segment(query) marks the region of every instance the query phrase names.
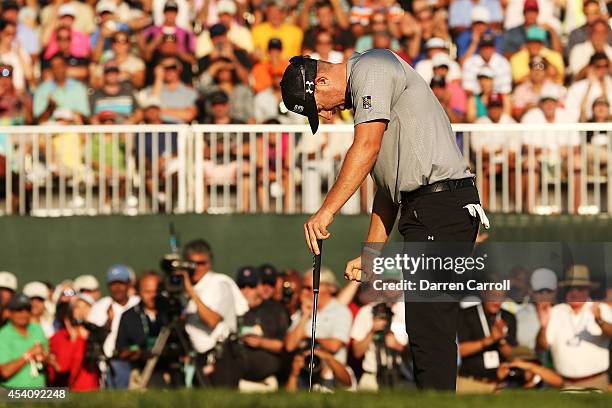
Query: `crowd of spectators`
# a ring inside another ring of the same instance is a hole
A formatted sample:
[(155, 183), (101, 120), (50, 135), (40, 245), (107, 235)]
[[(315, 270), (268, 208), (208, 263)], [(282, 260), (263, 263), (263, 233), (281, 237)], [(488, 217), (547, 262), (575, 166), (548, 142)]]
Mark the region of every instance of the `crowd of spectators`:
[[(410, 64), (433, 86), (453, 122), (500, 121), (487, 113), (500, 97), (503, 102), (503, 122), (609, 121), (610, 114), (612, 38), (609, 21), (610, 2), (599, 0), (562, 1), (544, 0), (410, 0), (303, 0), (203, 0), (195, 2), (171, 0), (40, 0), (3, 0), (0, 6), (0, 66), (2, 93), (1, 124), (50, 123), (70, 116), (70, 123), (143, 123), (143, 111), (149, 97), (158, 97), (163, 123), (219, 123), (213, 108), (213, 99), (230, 109), (224, 123), (263, 123), (274, 118), (282, 123), (303, 123), (303, 119), (280, 106), (279, 81), (291, 55), (304, 54), (335, 63), (344, 61), (353, 53), (375, 48), (391, 48)], [(547, 114), (542, 104), (551, 98), (564, 113)], [(608, 113), (592, 109), (596, 105), (608, 105)], [(555, 92), (545, 92), (548, 84)], [(349, 119), (339, 115), (335, 120)]]
[[(452, 123), (514, 123), (609, 122), (611, 117), (612, 73), (612, 34), (609, 23), (611, 2), (603, 0), (210, 0), (187, 1), (183, 0), (3, 0), (0, 4), (0, 125), (47, 124), (174, 124), (197, 123), (224, 124), (302, 124), (305, 119), (282, 106), (279, 83), (290, 56), (301, 54), (332, 62), (345, 62), (352, 53), (388, 47), (413, 66), (431, 87)], [(574, 211), (581, 211), (581, 169), (580, 137), (566, 133), (520, 137), (488, 134), (483, 140), (472, 140), (472, 167), (481, 162), (483, 204), (488, 207), (489, 172), (501, 173), (502, 162), (507, 161), (511, 175), (528, 164), (515, 160), (516, 150), (534, 146), (536, 178), (562, 161), (561, 177), (566, 181), (574, 169)], [(247, 159), (253, 156), (246, 143), (230, 142), (230, 162), (222, 162), (227, 147), (218, 142), (215, 150), (208, 135), (203, 150), (204, 187), (223, 184), (243, 185), (237, 210), (268, 209), (264, 188), (262, 164), (263, 143), (258, 140), (255, 175)], [(310, 191), (320, 190), (321, 178), (336, 164), (325, 157), (330, 143), (312, 135), (298, 135), (296, 155), (289, 154), (287, 134), (281, 134), (281, 166), (266, 173), (277, 191), (284, 191), (283, 206), (289, 208), (290, 195), (286, 193), (290, 163), (298, 161), (298, 154), (309, 154), (306, 168), (301, 169)], [(53, 135), (53, 157), (62, 164), (48, 164), (55, 176), (60, 168), (73, 174), (86, 168), (85, 152), (76, 135)], [(129, 143), (122, 135), (118, 142), (117, 172), (123, 193), (125, 159), (137, 155), (137, 143)], [(97, 157), (104, 157), (110, 175), (115, 147), (106, 142), (106, 154), (102, 154), (98, 138), (92, 142), (92, 168), (104, 166)], [(153, 191), (153, 143), (146, 134), (146, 191)], [(0, 134), (0, 178), (6, 178), (6, 151), (17, 147), (7, 145), (7, 134)], [(163, 157), (157, 167), (161, 178), (156, 185), (168, 184), (164, 168), (177, 169)], [(172, 133), (172, 146), (165, 146), (162, 133), (157, 151), (160, 156), (167, 150), (176, 155), (176, 134)], [(522, 178), (523, 207), (534, 212), (535, 202), (528, 202), (527, 178)], [(351, 113), (344, 110), (325, 123), (351, 123)], [(605, 156), (607, 137), (588, 137)], [(39, 160), (47, 160), (44, 142), (39, 140)], [(358, 211), (368, 201), (362, 196), (353, 207)], [(280, 149), (270, 141), (268, 157)], [(510, 191), (514, 197), (516, 177), (510, 177)], [(343, 149), (335, 153), (340, 160), (348, 145), (342, 139)], [(92, 175), (75, 175), (77, 184)], [(509, 146), (510, 158), (501, 157), (505, 146)], [(593, 167), (592, 151), (586, 166)], [(303, 206), (316, 206), (317, 198)], [(204, 210), (210, 204), (204, 196)]]
[[(191, 272), (178, 270), (178, 292), (175, 279), (151, 270), (135, 275), (130, 266), (114, 264), (106, 272), (104, 289), (93, 275), (84, 275), (56, 284), (34, 280), (20, 287), (14, 274), (0, 271), (0, 385), (7, 387), (65, 386), (76, 392), (109, 389), (171, 388), (188, 386), (225, 387), (247, 391), (298, 390), (308, 388), (308, 369), (312, 363), (316, 389), (378, 390), (384, 388), (415, 388), (415, 378), (401, 292), (375, 290), (371, 284), (351, 282), (342, 287), (330, 269), (321, 268), (314, 361), (310, 360), (313, 273), (293, 270), (278, 271), (273, 265), (243, 266), (231, 277), (215, 270), (215, 258), (209, 243), (197, 239), (184, 246), (182, 257), (193, 265)], [(586, 265), (571, 265), (561, 276), (546, 267), (533, 270), (515, 266), (510, 272), (511, 290), (491, 290), (479, 293), (480, 301), (464, 297), (459, 314), (457, 340), (459, 353), (458, 392), (490, 393), (513, 388), (559, 389), (564, 388), (609, 390), (611, 375), (612, 291), (608, 286), (604, 301), (593, 301), (590, 294), (601, 284), (592, 280)]]

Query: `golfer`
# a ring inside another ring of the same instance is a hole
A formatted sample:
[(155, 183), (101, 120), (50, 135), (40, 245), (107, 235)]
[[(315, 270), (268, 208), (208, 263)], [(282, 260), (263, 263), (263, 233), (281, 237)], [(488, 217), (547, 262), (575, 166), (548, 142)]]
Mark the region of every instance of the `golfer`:
[[(345, 63), (334, 64), (299, 56), (292, 58), (284, 73), (281, 84), (283, 102), (288, 109), (307, 117), (313, 134), (317, 131), (319, 115), (328, 120), (342, 109), (352, 109), (354, 114), (354, 141), (347, 153), (337, 179), (327, 195), (321, 207), (304, 225), (304, 233), (309, 249), (316, 254), (320, 253), (316, 240), (330, 238), (328, 229), (337, 213), (370, 172), (377, 186), (366, 242), (384, 243), (388, 238), (400, 208), (399, 230), (406, 242), (455, 241), (474, 242), (481, 222), (488, 223), (480, 205), (474, 178), (459, 150), (447, 116), (427, 84), (408, 64), (390, 50), (375, 49), (362, 53), (355, 53)], [(421, 388), (447, 390), (455, 390), (457, 366), (456, 327), (458, 303), (410, 303), (406, 302), (406, 325), (413, 357), (417, 384)], [(345, 278), (353, 280), (361, 280), (362, 265), (359, 257), (347, 263)]]

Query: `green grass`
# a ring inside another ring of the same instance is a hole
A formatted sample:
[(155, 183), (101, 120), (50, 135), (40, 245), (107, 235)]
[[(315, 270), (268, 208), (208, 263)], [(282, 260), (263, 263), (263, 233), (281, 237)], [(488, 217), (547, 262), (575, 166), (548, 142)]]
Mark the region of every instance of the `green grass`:
[(28, 407), (37, 408), (48, 406), (67, 408), (77, 407), (132, 408), (170, 407), (175, 408), (221, 408), (225, 407), (238, 408), (297, 408), (301, 407), (350, 408), (364, 407), (371, 408), (397, 408), (410, 407), (427, 408), (431, 407), (474, 408), (478, 407), (493, 408), (497, 407), (544, 408), (586, 407), (591, 408), (612, 407), (612, 394), (563, 394), (553, 391), (527, 391), (507, 392), (497, 395), (481, 395), (458, 396), (451, 394), (439, 393), (397, 392), (365, 393), (338, 392), (334, 394), (307, 393), (241, 394), (237, 392), (216, 390), (181, 390), (176, 391), (116, 392), (105, 392), (82, 394), (72, 394), (68, 402), (45, 404), (35, 402), (29, 403), (10, 404), (10, 407)]

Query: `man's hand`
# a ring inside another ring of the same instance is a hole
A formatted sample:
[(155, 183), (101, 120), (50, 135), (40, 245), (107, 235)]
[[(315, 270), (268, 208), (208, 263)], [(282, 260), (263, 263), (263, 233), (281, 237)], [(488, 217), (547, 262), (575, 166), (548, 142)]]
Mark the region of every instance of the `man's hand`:
[(592, 305), (591, 310), (595, 319), (595, 320), (598, 324), (602, 321), (600, 303), (598, 302), (594, 302)]
[(196, 297), (195, 293), (191, 279), (189, 275), (186, 271), (181, 271), (180, 274), (182, 275), (183, 279), (184, 286), (186, 294), (191, 298), (192, 298)]
[(310, 318), (313, 308), (313, 300), (309, 298), (307, 299), (302, 299), (300, 308), (302, 313), (303, 318)]
[(262, 338), (259, 336), (249, 335), (242, 337), (242, 341), (248, 346), (254, 348), (260, 348), (262, 343)]
[(310, 251), (317, 255), (321, 254), (317, 242), (318, 239), (328, 239), (332, 235), (328, 232), (327, 227), (332, 224), (334, 216), (333, 213), (323, 208), (321, 208), (317, 213), (310, 217), (308, 221), (304, 225), (304, 229), (305, 239)]
[(540, 303), (536, 303), (536, 311), (538, 315), (538, 319), (541, 327), (546, 328), (547, 327), (550, 320), (550, 316), (551, 304), (548, 302), (538, 302)]
[(506, 337), (507, 329), (506, 323), (501, 319), (497, 319), (494, 324), (491, 330), (491, 337), (496, 341), (498, 341)]
[(352, 281), (356, 281), (361, 282), (362, 271), (362, 267), (361, 256), (353, 259), (348, 262), (346, 266), (344, 275), (345, 279)]
[(107, 311), (107, 324), (109, 324), (113, 321), (114, 317), (114, 315), (113, 304), (111, 303), (108, 308)]
[(291, 373), (294, 377), (299, 375), (302, 368), (304, 367), (305, 359), (303, 355), (298, 353), (299, 354), (296, 354), (293, 360), (291, 369)]
[(373, 320), (372, 328), (371, 330), (373, 333), (383, 331), (387, 325), (387, 321), (383, 318), (379, 317), (374, 317)]

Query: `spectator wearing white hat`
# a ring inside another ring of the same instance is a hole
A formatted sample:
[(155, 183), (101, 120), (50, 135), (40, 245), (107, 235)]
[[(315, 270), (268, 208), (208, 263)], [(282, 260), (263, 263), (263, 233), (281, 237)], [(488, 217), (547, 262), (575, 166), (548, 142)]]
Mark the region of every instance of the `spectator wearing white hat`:
[(116, 341), (120, 319), (123, 312), (139, 303), (140, 299), (138, 296), (129, 296), (128, 293), (130, 286), (130, 268), (125, 265), (117, 264), (112, 266), (107, 270), (106, 277), (109, 291), (111, 295), (99, 299), (92, 307), (87, 319), (90, 322), (98, 326), (103, 326), (110, 330), (103, 345), (104, 354), (111, 359), (109, 363), (112, 368), (108, 374), (107, 382), (110, 387), (119, 389), (127, 388), (129, 382), (130, 366), (128, 362), (114, 358), (115, 352)]
[(500, 25), (503, 19), (503, 12), (500, 1), (495, 0), (455, 0), (451, 2), (449, 9), (449, 27), (455, 32), (460, 32), (470, 28), (472, 20), (472, 12), (475, 7), (483, 7), (487, 9), (490, 17), (490, 22), (498, 26)]
[(98, 61), (102, 55), (103, 52), (110, 49), (112, 44), (112, 38), (115, 33), (119, 31), (129, 31), (129, 27), (126, 23), (120, 22), (116, 14), (117, 12), (117, 5), (115, 1), (111, 0), (101, 0), (96, 5), (96, 12), (98, 20), (98, 27), (95, 32), (91, 35), (92, 61)]
[[(335, 276), (329, 268), (322, 267), (320, 275), (320, 288), (318, 302), (317, 327), (317, 336), (316, 340), (317, 346), (334, 355), (335, 359), (342, 364), (346, 364), (347, 358), (347, 346), (349, 342), (352, 319), (350, 309), (335, 299), (334, 294), (338, 287)], [(310, 270), (302, 276), (301, 309), (294, 317), (285, 339), (286, 350), (291, 352), (304, 346), (308, 341), (311, 335), (312, 315), (313, 302), (312, 295), (313, 276)], [(322, 373), (322, 378), (326, 378), (330, 373)]]
[[(88, 34), (80, 30), (76, 24), (76, 19), (78, 15), (76, 4), (66, 3), (57, 8), (56, 15), (51, 23), (47, 25), (43, 24), (43, 28), (41, 34), (41, 44), (45, 49), (43, 55), (44, 59), (48, 59), (60, 50), (57, 37), (57, 30), (61, 28), (66, 28), (70, 30), (70, 52), (74, 57), (81, 58), (88, 57), (90, 53), (90, 39)], [(75, 1), (74, 3), (80, 3)]]
[(44, 283), (37, 281), (33, 281), (26, 284), (23, 288), (23, 293), (31, 299), (31, 321), (39, 324), (43, 330), (47, 338), (49, 338), (54, 334), (53, 320), (53, 316), (48, 313), (45, 302), (49, 299), (49, 292), (47, 287)]
[(539, 316), (541, 327), (537, 339), (537, 346), (543, 350), (550, 348), (555, 370), (564, 377), (564, 388), (597, 388), (607, 392), (609, 384), (608, 376), (609, 360), (609, 345), (612, 334), (612, 310), (607, 304), (592, 301), (590, 297), (590, 291), (598, 287), (599, 283), (591, 281), (588, 267), (584, 265), (572, 265), (566, 273), (566, 279), (560, 282), (558, 286), (566, 288), (565, 295), (565, 302), (555, 306), (551, 309), (545, 308), (539, 310)]
[[(236, 3), (232, 0), (221, 0), (216, 3), (216, 7), (219, 23), (225, 26), (227, 30), (227, 38), (235, 47), (243, 50), (249, 53), (253, 52), (254, 48), (253, 40), (250, 31), (245, 27), (239, 24), (236, 20), (238, 16)], [(196, 44), (196, 57), (201, 58), (209, 54), (213, 51), (213, 43), (212, 43), (209, 30), (203, 30), (201, 34), (197, 37)]]
[(79, 276), (74, 280), (73, 285), (75, 291), (79, 294), (85, 294), (91, 297), (95, 301), (99, 300), (101, 296), (101, 293), (98, 280), (92, 275), (88, 274), (84, 274)]
[(557, 277), (554, 271), (546, 268), (538, 268), (532, 272), (530, 279), (529, 298), (529, 303), (516, 313), (517, 327), (517, 341), (520, 346), (524, 346), (534, 350), (536, 346), (536, 341), (537, 335), (540, 329), (539, 314), (538, 310), (545, 309), (550, 309), (555, 303), (557, 292)]
[(15, 275), (9, 272), (5, 271), (1, 271), (0, 274), (0, 327), (3, 325), (8, 317), (7, 315), (6, 306), (13, 295), (17, 289), (18, 283), (17, 279)]
[(434, 75), (434, 58), (437, 58), (438, 64), (444, 62), (448, 68), (448, 72), (445, 78), (446, 82), (460, 81), (461, 77), (461, 68), (458, 63), (450, 58), (449, 53), (448, 45), (442, 38), (432, 37), (425, 44), (426, 54), (427, 58), (421, 60), (416, 64), (415, 69), (427, 83), (430, 83)]
[(457, 48), (457, 56), (461, 62), (478, 52), (482, 35), (486, 33), (493, 35), (495, 39), (495, 46), (497, 51), (501, 54), (502, 50), (501, 45), (501, 36), (495, 34), (492, 30), (490, 12), (486, 7), (479, 5), (472, 8), (471, 17), (471, 25), (470, 30), (464, 31), (458, 35), (455, 41)]
[(73, 27), (77, 30), (88, 35), (94, 32), (96, 28), (95, 14), (92, 6), (87, 2), (83, 2), (76, 0), (57, 0), (59, 1), (47, 2), (48, 5), (43, 8), (40, 12), (41, 29), (43, 32), (50, 27), (54, 27), (58, 22), (60, 13), (60, 9), (63, 12), (67, 6), (74, 11), (74, 22)]

